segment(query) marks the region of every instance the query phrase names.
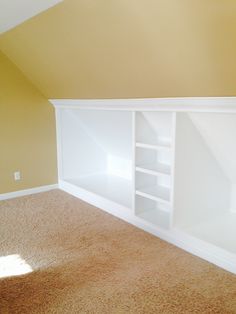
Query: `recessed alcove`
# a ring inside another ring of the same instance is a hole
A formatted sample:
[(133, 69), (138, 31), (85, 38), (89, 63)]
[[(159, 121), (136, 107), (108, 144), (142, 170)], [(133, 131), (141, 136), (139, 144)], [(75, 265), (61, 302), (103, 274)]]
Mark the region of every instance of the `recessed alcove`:
[(170, 214), (171, 210), (170, 206), (167, 205), (142, 196), (136, 195), (136, 209), (135, 214), (140, 218), (152, 224), (161, 228), (168, 229), (170, 226)]
[(236, 253), (236, 210), (235, 206), (236, 192), (235, 188), (236, 178), (236, 145), (235, 141), (236, 127), (236, 115), (205, 113), (178, 113), (177, 118), (176, 143), (175, 197), (174, 226), (191, 235), (234, 253)]
[(138, 143), (156, 146), (160, 146), (166, 148), (170, 148), (172, 143), (172, 131), (173, 117), (172, 113), (166, 112), (147, 112), (138, 112), (136, 115), (136, 125), (138, 126), (136, 129), (136, 142)]
[(132, 193), (131, 187), (132, 169), (131, 163), (132, 153), (132, 116), (130, 112), (112, 111), (76, 110), (64, 109), (61, 115), (61, 124), (62, 130), (61, 134), (62, 146), (62, 176), (65, 181), (111, 200), (127, 207), (131, 209)]

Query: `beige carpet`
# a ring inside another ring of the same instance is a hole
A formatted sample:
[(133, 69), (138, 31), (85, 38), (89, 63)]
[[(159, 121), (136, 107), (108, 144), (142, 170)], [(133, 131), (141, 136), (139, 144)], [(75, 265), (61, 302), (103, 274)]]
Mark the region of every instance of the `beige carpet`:
[(0, 264), (8, 256), (18, 256), (33, 269), (32, 273), (0, 279), (0, 313), (20, 313), (24, 314), (45, 313), (103, 313), (188, 313), (236, 313), (236, 276), (235, 276), (181, 250), (63, 192), (57, 190), (7, 201), (0, 202)]

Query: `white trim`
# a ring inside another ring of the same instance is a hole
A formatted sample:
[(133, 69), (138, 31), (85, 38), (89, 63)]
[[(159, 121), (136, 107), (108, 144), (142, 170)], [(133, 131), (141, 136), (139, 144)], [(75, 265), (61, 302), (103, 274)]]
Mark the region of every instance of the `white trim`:
[(0, 201), (10, 199), (19, 197), (34, 194), (48, 191), (59, 188), (58, 187), (58, 184), (53, 184), (55, 185), (47, 185), (33, 188), (29, 189), (21, 190), (13, 192), (8, 193), (0, 194)]
[(235, 254), (223, 249), (208, 242), (201, 240), (186, 233), (178, 229), (172, 229), (171, 232), (174, 241), (171, 243), (194, 255), (199, 257), (224, 269), (235, 274), (236, 274), (236, 256)]
[(71, 109), (75, 109), (112, 110), (141, 111), (156, 111), (154, 110), (163, 111), (190, 112), (205, 112), (228, 113), (236, 113), (236, 97), (177, 97), (173, 98), (166, 98), (124, 99), (50, 99), (49, 101), (57, 108)]
[(236, 274), (236, 258), (235, 254), (229, 252), (207, 242), (198, 239), (176, 229), (163, 229), (136, 216), (132, 210), (91, 192), (60, 179), (59, 184), (59, 188), (64, 191), (88, 203), (125, 221), (170, 243), (194, 255), (204, 259), (211, 263), (223, 268), (228, 271)]
[(155, 150), (163, 150), (170, 151), (171, 149), (171, 147), (158, 145), (147, 144), (140, 142), (136, 142), (136, 147), (141, 148), (143, 148)]
[(174, 205), (175, 179), (174, 181), (175, 176), (175, 172), (176, 154), (176, 121), (177, 117), (176, 116), (176, 112), (173, 112), (172, 119), (172, 125), (171, 148), (172, 152), (171, 169), (170, 173), (171, 175), (171, 187), (170, 196), (171, 208), (170, 223), (170, 227), (174, 226), (173, 225), (174, 219)]
[(136, 140), (136, 112), (134, 111), (132, 111), (132, 210), (134, 215), (135, 215), (136, 201), (136, 194), (135, 192), (136, 188), (135, 181), (136, 183), (135, 177), (136, 179), (136, 144), (135, 146)]
[(99, 195), (95, 193), (88, 191), (73, 184), (63, 180), (59, 180), (59, 188), (64, 191), (90, 204), (94, 206), (102, 209), (111, 214), (121, 218), (127, 221), (127, 218), (132, 216), (132, 212), (131, 208), (126, 207)]

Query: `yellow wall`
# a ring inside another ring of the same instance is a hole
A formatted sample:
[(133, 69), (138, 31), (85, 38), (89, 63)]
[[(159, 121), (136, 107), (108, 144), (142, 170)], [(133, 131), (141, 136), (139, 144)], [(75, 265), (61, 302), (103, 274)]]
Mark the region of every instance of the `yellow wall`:
[(0, 38), (0, 47), (34, 83), (48, 98), (112, 98), (135, 97), (210, 96), (231, 96), (236, 94), (236, 0), (230, 0), (65, 0), (58, 5), (4, 34)]
[[(53, 184), (57, 182), (56, 155), (55, 125), (53, 108), (42, 94), (32, 85), (6, 56), (0, 52), (0, 194), (13, 191), (31, 188), (43, 185)], [(22, 174), (22, 181), (14, 181), (12, 173), (17, 170), (20, 170)]]

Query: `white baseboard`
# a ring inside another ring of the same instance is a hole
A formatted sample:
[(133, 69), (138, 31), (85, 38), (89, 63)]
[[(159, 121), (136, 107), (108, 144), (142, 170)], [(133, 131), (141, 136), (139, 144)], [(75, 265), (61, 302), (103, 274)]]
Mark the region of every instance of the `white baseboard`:
[(187, 234), (175, 229), (169, 230), (163, 230), (145, 221), (134, 215), (132, 211), (104, 198), (87, 191), (60, 179), (59, 184), (43, 186), (25, 190), (2, 194), (0, 194), (0, 201), (27, 195), (48, 191), (59, 188), (64, 191), (81, 199), (117, 217), (162, 239), (170, 243), (179, 247), (188, 252), (206, 260), (235, 274), (236, 274), (236, 255), (211, 244), (188, 235)]
[(232, 273), (236, 274), (236, 254), (231, 253), (212, 244), (191, 236), (184, 232), (174, 228), (168, 229), (162, 229), (136, 216), (132, 210), (108, 200), (104, 198), (63, 180), (59, 180), (59, 188), (64, 191), (109, 213), (125, 221), (170, 243), (188, 252), (220, 267)]
[(43, 192), (44, 192), (59, 188), (58, 187), (58, 184), (55, 184), (51, 185), (47, 185), (33, 188), (29, 189), (21, 190), (13, 192), (8, 193), (0, 194), (0, 201), (14, 198), (24, 196), (38, 193)]

